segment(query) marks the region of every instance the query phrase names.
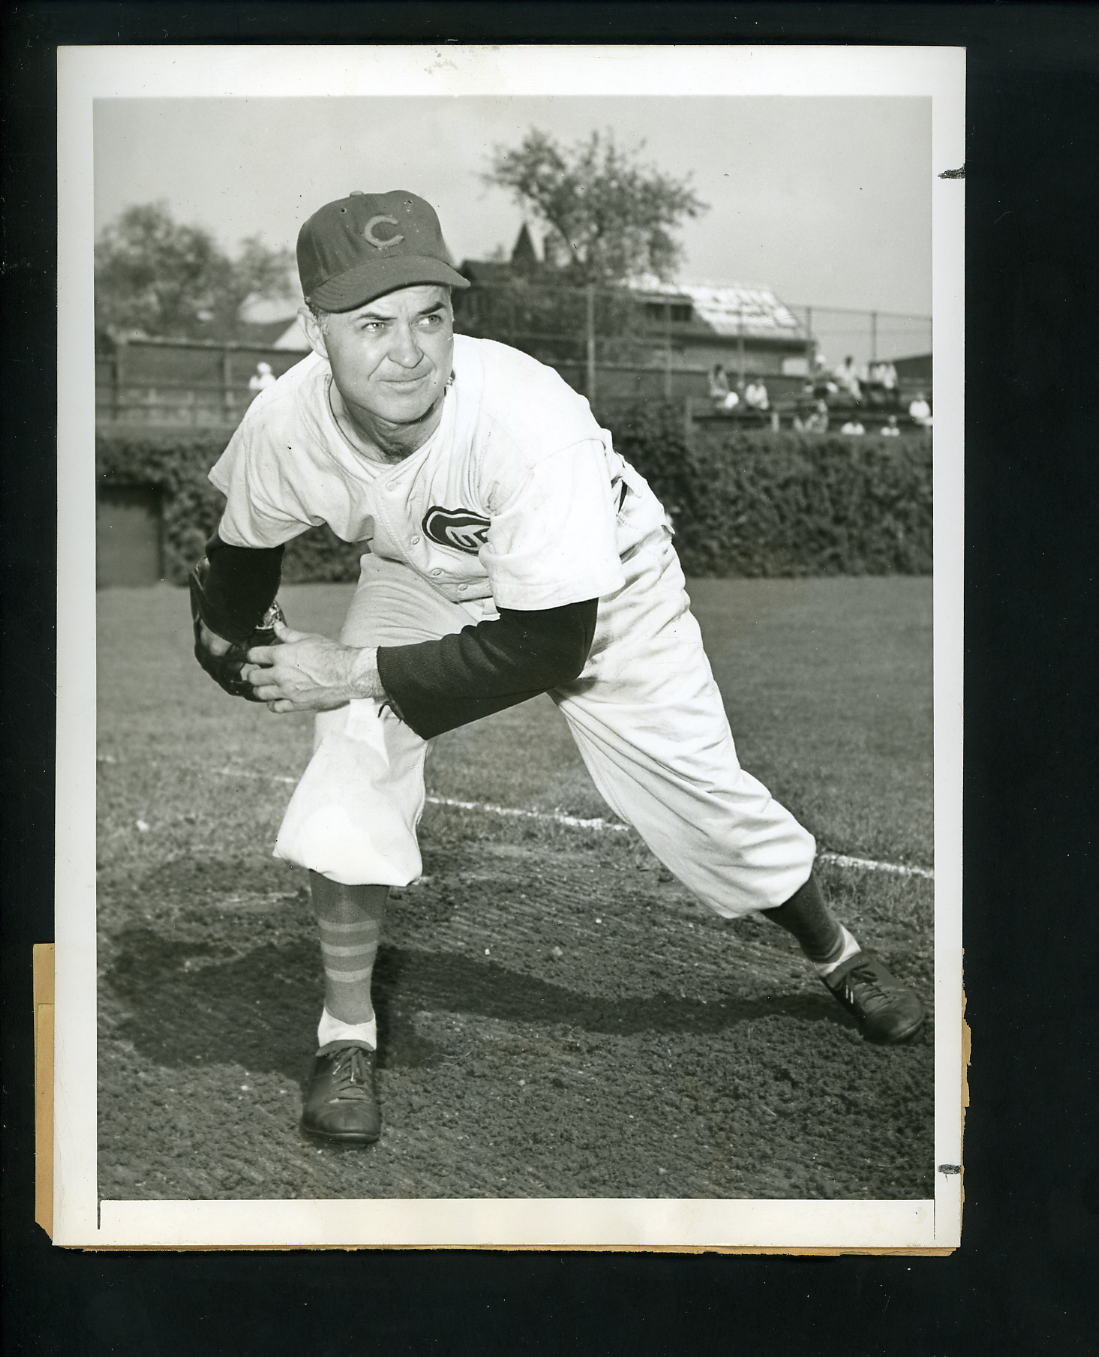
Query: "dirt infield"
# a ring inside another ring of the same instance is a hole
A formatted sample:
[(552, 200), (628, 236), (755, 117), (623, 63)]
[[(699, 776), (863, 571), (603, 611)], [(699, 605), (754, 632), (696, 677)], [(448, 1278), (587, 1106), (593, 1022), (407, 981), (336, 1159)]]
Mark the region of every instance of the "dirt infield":
[[(924, 1198), (933, 1193), (931, 1027), (907, 1047), (883, 1050), (865, 1044), (780, 930), (755, 917), (729, 924), (706, 913), (627, 835), (430, 805), (423, 821), (424, 878), (392, 900), (377, 978), (384, 1136), (370, 1151), (320, 1149), (301, 1139), (296, 1127), (320, 996), (317, 955), (303, 875), (268, 857), (271, 834), (308, 739), (307, 722), (279, 722), (221, 697), (188, 665), (186, 639), (163, 604), (186, 611), (178, 590), (101, 596), (99, 987), (99, 1192), (104, 1199), (497, 1197)], [(864, 855), (889, 837), (896, 858), (929, 864), (929, 699), (914, 716), (912, 693), (891, 691), (878, 712), (855, 714), (864, 739), (854, 748), (843, 718), (832, 753), (799, 740), (791, 777), (849, 751), (857, 772), (827, 781), (808, 821), (825, 848)], [(430, 785), (451, 797), (602, 815), (548, 704), (532, 704), (439, 742)], [(932, 882), (825, 865), (821, 879), (850, 926), (931, 999)], [(895, 620), (894, 664), (916, 691), (926, 685), (927, 602), (916, 581), (831, 581), (838, 617), (864, 615), (868, 598)], [(801, 688), (787, 667), (761, 718), (764, 733), (818, 698), (820, 670), (851, 660), (852, 634), (834, 636), (832, 661), (818, 652)], [(125, 680), (112, 638), (147, 614), (148, 671)], [(749, 613), (752, 590), (785, 636), (771, 582), (739, 582), (738, 606)], [(927, 726), (901, 769), (892, 743), (902, 711), (906, 734)], [(296, 598), (322, 616), (338, 603), (302, 588)], [(874, 785), (858, 785), (875, 759), (881, 766)], [(851, 828), (876, 820), (878, 831), (855, 838)], [(782, 659), (777, 638), (759, 664)], [(523, 766), (502, 778), (501, 759)], [(710, 628), (721, 637), (726, 609)]]

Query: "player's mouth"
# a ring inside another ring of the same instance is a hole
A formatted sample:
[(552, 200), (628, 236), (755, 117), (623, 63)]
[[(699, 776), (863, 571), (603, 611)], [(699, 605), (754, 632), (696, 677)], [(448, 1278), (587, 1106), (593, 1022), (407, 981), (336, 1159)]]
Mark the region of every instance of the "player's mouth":
[(424, 373), (417, 377), (407, 378), (398, 378), (384, 379), (386, 384), (399, 389), (403, 391), (408, 392), (416, 388), (428, 379), (431, 373)]

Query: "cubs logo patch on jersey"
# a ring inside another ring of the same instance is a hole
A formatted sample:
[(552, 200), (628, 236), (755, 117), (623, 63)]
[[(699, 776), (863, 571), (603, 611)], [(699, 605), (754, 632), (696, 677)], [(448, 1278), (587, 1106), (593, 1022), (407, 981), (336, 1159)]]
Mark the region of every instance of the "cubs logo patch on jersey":
[(431, 540), (441, 545), (476, 555), (486, 541), (490, 523), (488, 519), (464, 508), (448, 509), (438, 506), (432, 506), (425, 515), (422, 524), (425, 535)]

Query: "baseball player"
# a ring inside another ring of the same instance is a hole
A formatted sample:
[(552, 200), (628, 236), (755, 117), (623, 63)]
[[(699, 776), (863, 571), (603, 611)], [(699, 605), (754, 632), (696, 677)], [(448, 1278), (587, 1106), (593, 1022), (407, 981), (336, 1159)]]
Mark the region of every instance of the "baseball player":
[[(301, 1123), (303, 1132), (327, 1142), (370, 1144), (381, 1134), (373, 1062), (378, 1039), (370, 986), (389, 888), (409, 885), (422, 870), (416, 830), (424, 802), (424, 759), (430, 738), (546, 692), (557, 703), (600, 794), (686, 886), (722, 917), (761, 911), (792, 934), (824, 982), (871, 1041), (901, 1042), (925, 1020), (921, 1002), (832, 916), (813, 879), (814, 839), (738, 762), (724, 709), (690, 607), (666, 514), (642, 477), (618, 455), (587, 405), (553, 370), (507, 345), (454, 335), (450, 290), (468, 285), (449, 263), (435, 211), (410, 191), (352, 194), (322, 207), (302, 226), (296, 249), (311, 353), (255, 399), (210, 476), (226, 498), (223, 517), (190, 581), (197, 658), (226, 689), (282, 713), (315, 712), (315, 748), (278, 830), (275, 854), (309, 871), (324, 971), (324, 1003)], [(360, 573), (339, 641), (290, 629), (275, 602), (284, 544), (319, 523), (363, 549)]]

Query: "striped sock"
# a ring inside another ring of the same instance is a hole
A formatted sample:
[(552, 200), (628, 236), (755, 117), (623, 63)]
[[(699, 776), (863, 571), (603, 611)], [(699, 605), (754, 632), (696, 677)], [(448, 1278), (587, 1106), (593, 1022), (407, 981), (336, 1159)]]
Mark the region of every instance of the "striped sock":
[(372, 1023), (374, 1016), (371, 989), (372, 974), (380, 943), (388, 887), (373, 885), (341, 885), (314, 873), (311, 880), (313, 904), (318, 926), (325, 983), (325, 1009), (332, 1018), (343, 1024), (359, 1025)]
[(322, 959), (325, 976), (326, 1009), (338, 1015), (340, 1021), (356, 1023), (370, 1021), (374, 1016), (370, 990), (373, 969), (381, 937), (381, 920), (370, 918), (349, 922), (318, 917)]

